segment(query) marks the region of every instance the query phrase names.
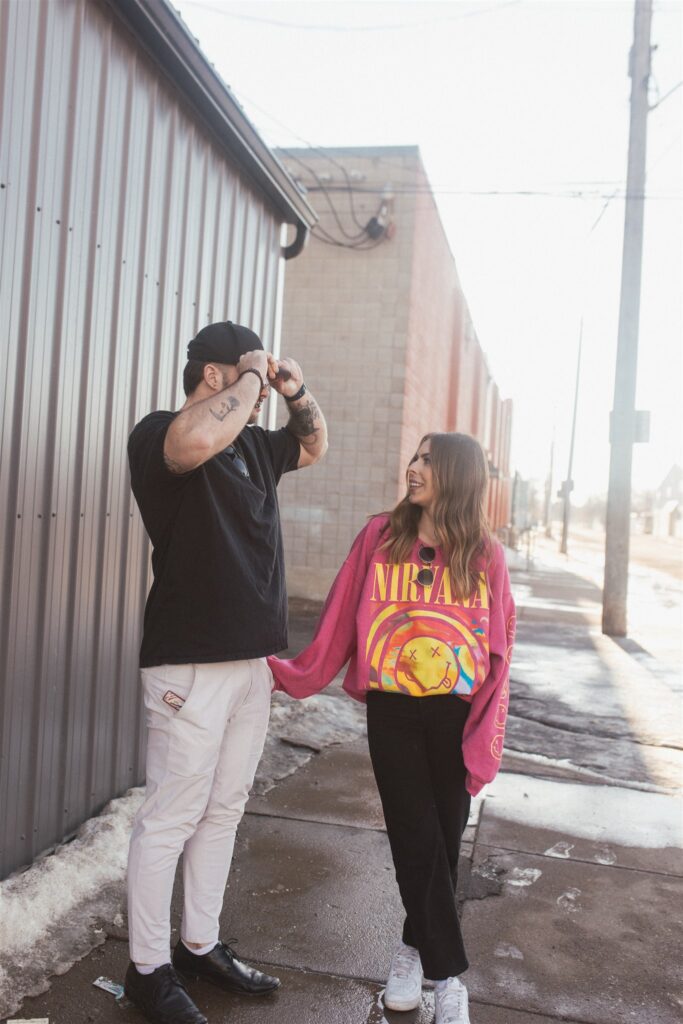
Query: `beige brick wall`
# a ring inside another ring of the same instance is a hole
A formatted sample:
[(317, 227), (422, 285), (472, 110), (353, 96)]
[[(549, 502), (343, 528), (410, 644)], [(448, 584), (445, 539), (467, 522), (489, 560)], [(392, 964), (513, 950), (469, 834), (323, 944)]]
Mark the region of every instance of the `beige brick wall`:
[(406, 379), (401, 454), (401, 464), (406, 466), (421, 437), (428, 432), (454, 430), (459, 352), (462, 343), (464, 300), (454, 261), (425, 172), (420, 166), (416, 177), (420, 192), (416, 200), (411, 281), (411, 293), (406, 354)]
[[(397, 195), (392, 207), (396, 234), (368, 251), (335, 247), (312, 238), (303, 254), (286, 265), (281, 352), (300, 361), (306, 380), (328, 419), (330, 448), (323, 462), (285, 477), (279, 487), (289, 592), (295, 596), (324, 597), (355, 536), (370, 514), (394, 506), (401, 488), (400, 453), (404, 399), (405, 360), (412, 271), (414, 195)], [(366, 176), (358, 185), (374, 189), (370, 194), (354, 194), (354, 210), (362, 225), (378, 210), (380, 192), (389, 181), (397, 188), (414, 183), (418, 151), (410, 148), (386, 151), (382, 159), (352, 151), (342, 159), (346, 170)], [(308, 195), (320, 217), (321, 227), (337, 238), (344, 238), (323, 193), (316, 191)], [(358, 233), (346, 191), (329, 192), (346, 232)], [(321, 154), (305, 154), (305, 162), (318, 173), (332, 173), (330, 186), (346, 184), (342, 173)], [(314, 178), (284, 154), (283, 162), (309, 185), (316, 185)], [(278, 423), (286, 421), (286, 410), (280, 408)]]
[[(390, 182), (394, 195), (390, 212), (395, 234), (368, 251), (331, 245), (312, 237), (305, 252), (286, 265), (281, 352), (300, 361), (307, 382), (327, 417), (331, 445), (325, 459), (314, 467), (285, 476), (279, 488), (290, 595), (324, 598), (355, 536), (371, 513), (391, 508), (404, 493), (405, 469), (421, 436), (426, 432), (459, 429), (477, 434), (482, 439), (488, 371), (468, 313), (451, 253), (417, 147), (371, 149), (297, 150), (280, 153), (285, 166), (309, 188), (308, 198), (320, 216), (319, 229), (340, 240), (357, 232), (378, 209), (382, 191)], [(339, 165), (345, 169), (354, 187), (352, 210), (347, 180)], [(286, 411), (281, 402), (278, 423), (285, 423)]]

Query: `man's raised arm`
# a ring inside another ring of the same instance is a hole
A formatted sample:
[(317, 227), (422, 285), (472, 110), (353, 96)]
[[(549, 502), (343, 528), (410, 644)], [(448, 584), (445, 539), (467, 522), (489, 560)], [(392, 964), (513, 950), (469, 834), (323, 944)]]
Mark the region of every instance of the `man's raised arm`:
[[(271, 356), (269, 360), (269, 375), (271, 379), (271, 387), (282, 395), (288, 405), (289, 417), (286, 427), (299, 441), (301, 449), (298, 468), (314, 464), (324, 455), (328, 447), (326, 422), (318, 404), (311, 392), (303, 382), (303, 373), (298, 363), (291, 359), (283, 359), (278, 362)], [(282, 370), (288, 371), (288, 375), (282, 375)], [(280, 376), (274, 376), (275, 372), (279, 372)]]
[(244, 428), (258, 403), (267, 393), (268, 356), (263, 350), (256, 350), (242, 355), (236, 366), (209, 364), (205, 367), (203, 379), (169, 426), (164, 443), (164, 461), (171, 472), (181, 474), (195, 469), (231, 444)]

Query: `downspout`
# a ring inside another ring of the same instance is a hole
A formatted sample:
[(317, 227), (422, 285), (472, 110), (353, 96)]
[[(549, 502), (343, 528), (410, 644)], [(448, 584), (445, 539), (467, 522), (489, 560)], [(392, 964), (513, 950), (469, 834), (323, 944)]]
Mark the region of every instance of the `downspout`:
[[(284, 294), (284, 262), (299, 255), (303, 250), (308, 238), (308, 229), (300, 220), (296, 226), (296, 234), (294, 240), (288, 245), (280, 245), (280, 258), (278, 262), (278, 269), (276, 291), (275, 334), (273, 341), (273, 353), (277, 358), (280, 354), (280, 334), (282, 318), (282, 306)], [(266, 424), (268, 429), (274, 430), (276, 426), (277, 410), (275, 401), (269, 399), (266, 410)], [(282, 236), (285, 236), (285, 225), (282, 225)]]
[(302, 221), (298, 221), (296, 227), (296, 235), (293, 241), (288, 245), (281, 248), (281, 254), (285, 260), (288, 260), (297, 257), (302, 251), (308, 239), (308, 229)]

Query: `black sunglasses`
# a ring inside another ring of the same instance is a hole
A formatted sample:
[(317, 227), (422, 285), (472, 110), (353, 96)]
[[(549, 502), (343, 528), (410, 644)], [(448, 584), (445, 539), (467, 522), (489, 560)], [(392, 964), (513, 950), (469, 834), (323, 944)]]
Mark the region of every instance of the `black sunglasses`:
[(430, 566), (434, 560), (436, 553), (434, 547), (423, 545), (418, 549), (418, 556), (425, 567), (420, 569), (416, 577), (416, 581), (423, 587), (433, 585), (434, 581), (434, 573)]
[(244, 477), (249, 478), (249, 472), (245, 461), (241, 454), (237, 451), (234, 445), (229, 445), (225, 450), (232, 460), (236, 468)]

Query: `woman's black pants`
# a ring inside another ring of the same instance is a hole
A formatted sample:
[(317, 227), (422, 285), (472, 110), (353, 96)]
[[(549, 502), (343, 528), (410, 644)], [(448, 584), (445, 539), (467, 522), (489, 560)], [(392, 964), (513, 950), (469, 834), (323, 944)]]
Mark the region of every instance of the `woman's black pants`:
[(461, 974), (468, 966), (457, 913), (455, 893), (460, 842), (469, 815), (470, 797), (465, 788), (465, 770), (462, 754), (462, 735), (470, 704), (452, 694), (420, 698), (371, 690), (366, 697), (369, 750), (382, 805), (400, 893), (406, 914), (402, 941), (419, 950), (425, 977), (436, 981)]

